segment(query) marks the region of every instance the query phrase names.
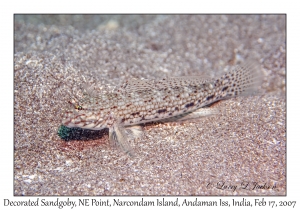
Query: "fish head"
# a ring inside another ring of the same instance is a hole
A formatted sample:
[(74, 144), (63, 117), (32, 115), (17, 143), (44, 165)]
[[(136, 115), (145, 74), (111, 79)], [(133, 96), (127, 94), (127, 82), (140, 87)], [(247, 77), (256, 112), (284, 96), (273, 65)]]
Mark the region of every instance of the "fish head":
[(74, 100), (70, 100), (69, 102), (68, 100), (68, 105), (63, 114), (63, 118), (62, 123), (65, 126), (70, 128), (74, 127), (86, 129), (96, 130), (100, 130), (107, 127), (107, 126), (103, 117), (103, 113), (95, 108), (93, 108), (91, 101), (83, 101), (77, 102)]

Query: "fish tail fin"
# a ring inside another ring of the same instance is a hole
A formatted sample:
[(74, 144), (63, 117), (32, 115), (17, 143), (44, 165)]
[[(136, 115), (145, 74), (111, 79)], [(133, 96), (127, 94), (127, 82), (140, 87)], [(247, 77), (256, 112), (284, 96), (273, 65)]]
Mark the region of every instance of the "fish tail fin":
[(247, 96), (252, 94), (256, 92), (259, 88), (262, 83), (263, 79), (263, 74), (261, 70), (260, 71), (260, 66), (254, 61), (250, 61), (248, 62), (247, 62), (243, 65), (238, 65), (231, 71), (223, 75), (219, 80), (221, 84), (221, 91), (223, 95), (227, 98), (239, 96)]

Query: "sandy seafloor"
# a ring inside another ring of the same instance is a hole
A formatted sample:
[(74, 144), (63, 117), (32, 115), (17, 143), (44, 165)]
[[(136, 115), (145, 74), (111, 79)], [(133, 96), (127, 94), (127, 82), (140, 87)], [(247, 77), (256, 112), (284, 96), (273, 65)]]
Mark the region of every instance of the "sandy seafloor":
[[(286, 195), (286, 99), (285, 95), (286, 61), (286, 21), (284, 15), (202, 15), (92, 16), (59, 16), (15, 16), (14, 93), (14, 195)], [(138, 156), (132, 158), (109, 146), (107, 131), (86, 133), (78, 136), (77, 140), (64, 141), (56, 134), (62, 119), (62, 112), (72, 95), (80, 94), (80, 87), (85, 84), (94, 84), (101, 88), (106, 84), (117, 85), (130, 78), (143, 78), (150, 79), (179, 76), (202, 75), (213, 77), (221, 74), (235, 64), (252, 59), (258, 61), (264, 79), (258, 95), (231, 99), (215, 103), (224, 111), (218, 115), (180, 123), (155, 123), (144, 126), (144, 136), (131, 143)], [(248, 185), (245, 190), (240, 187)], [(254, 187), (256, 183), (262, 187)]]

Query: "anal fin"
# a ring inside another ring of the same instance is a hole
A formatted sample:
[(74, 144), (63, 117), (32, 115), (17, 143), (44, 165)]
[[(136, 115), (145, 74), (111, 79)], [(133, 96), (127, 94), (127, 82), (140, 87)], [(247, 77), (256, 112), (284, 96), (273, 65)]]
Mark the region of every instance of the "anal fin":
[(205, 117), (218, 114), (220, 113), (220, 109), (215, 107), (209, 107), (205, 108), (200, 108), (194, 111), (186, 113), (176, 116), (165, 119), (160, 122), (171, 122), (173, 121), (177, 122), (189, 120), (196, 119), (201, 117)]

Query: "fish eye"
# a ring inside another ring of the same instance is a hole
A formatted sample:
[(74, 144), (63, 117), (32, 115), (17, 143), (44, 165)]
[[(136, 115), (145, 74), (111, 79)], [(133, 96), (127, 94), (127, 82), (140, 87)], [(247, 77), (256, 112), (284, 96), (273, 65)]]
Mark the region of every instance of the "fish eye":
[(84, 109), (81, 105), (77, 105), (75, 102), (69, 101), (67, 102), (72, 105), (76, 110), (84, 110)]
[(75, 105), (75, 109), (79, 110), (83, 110), (83, 107), (80, 105)]

